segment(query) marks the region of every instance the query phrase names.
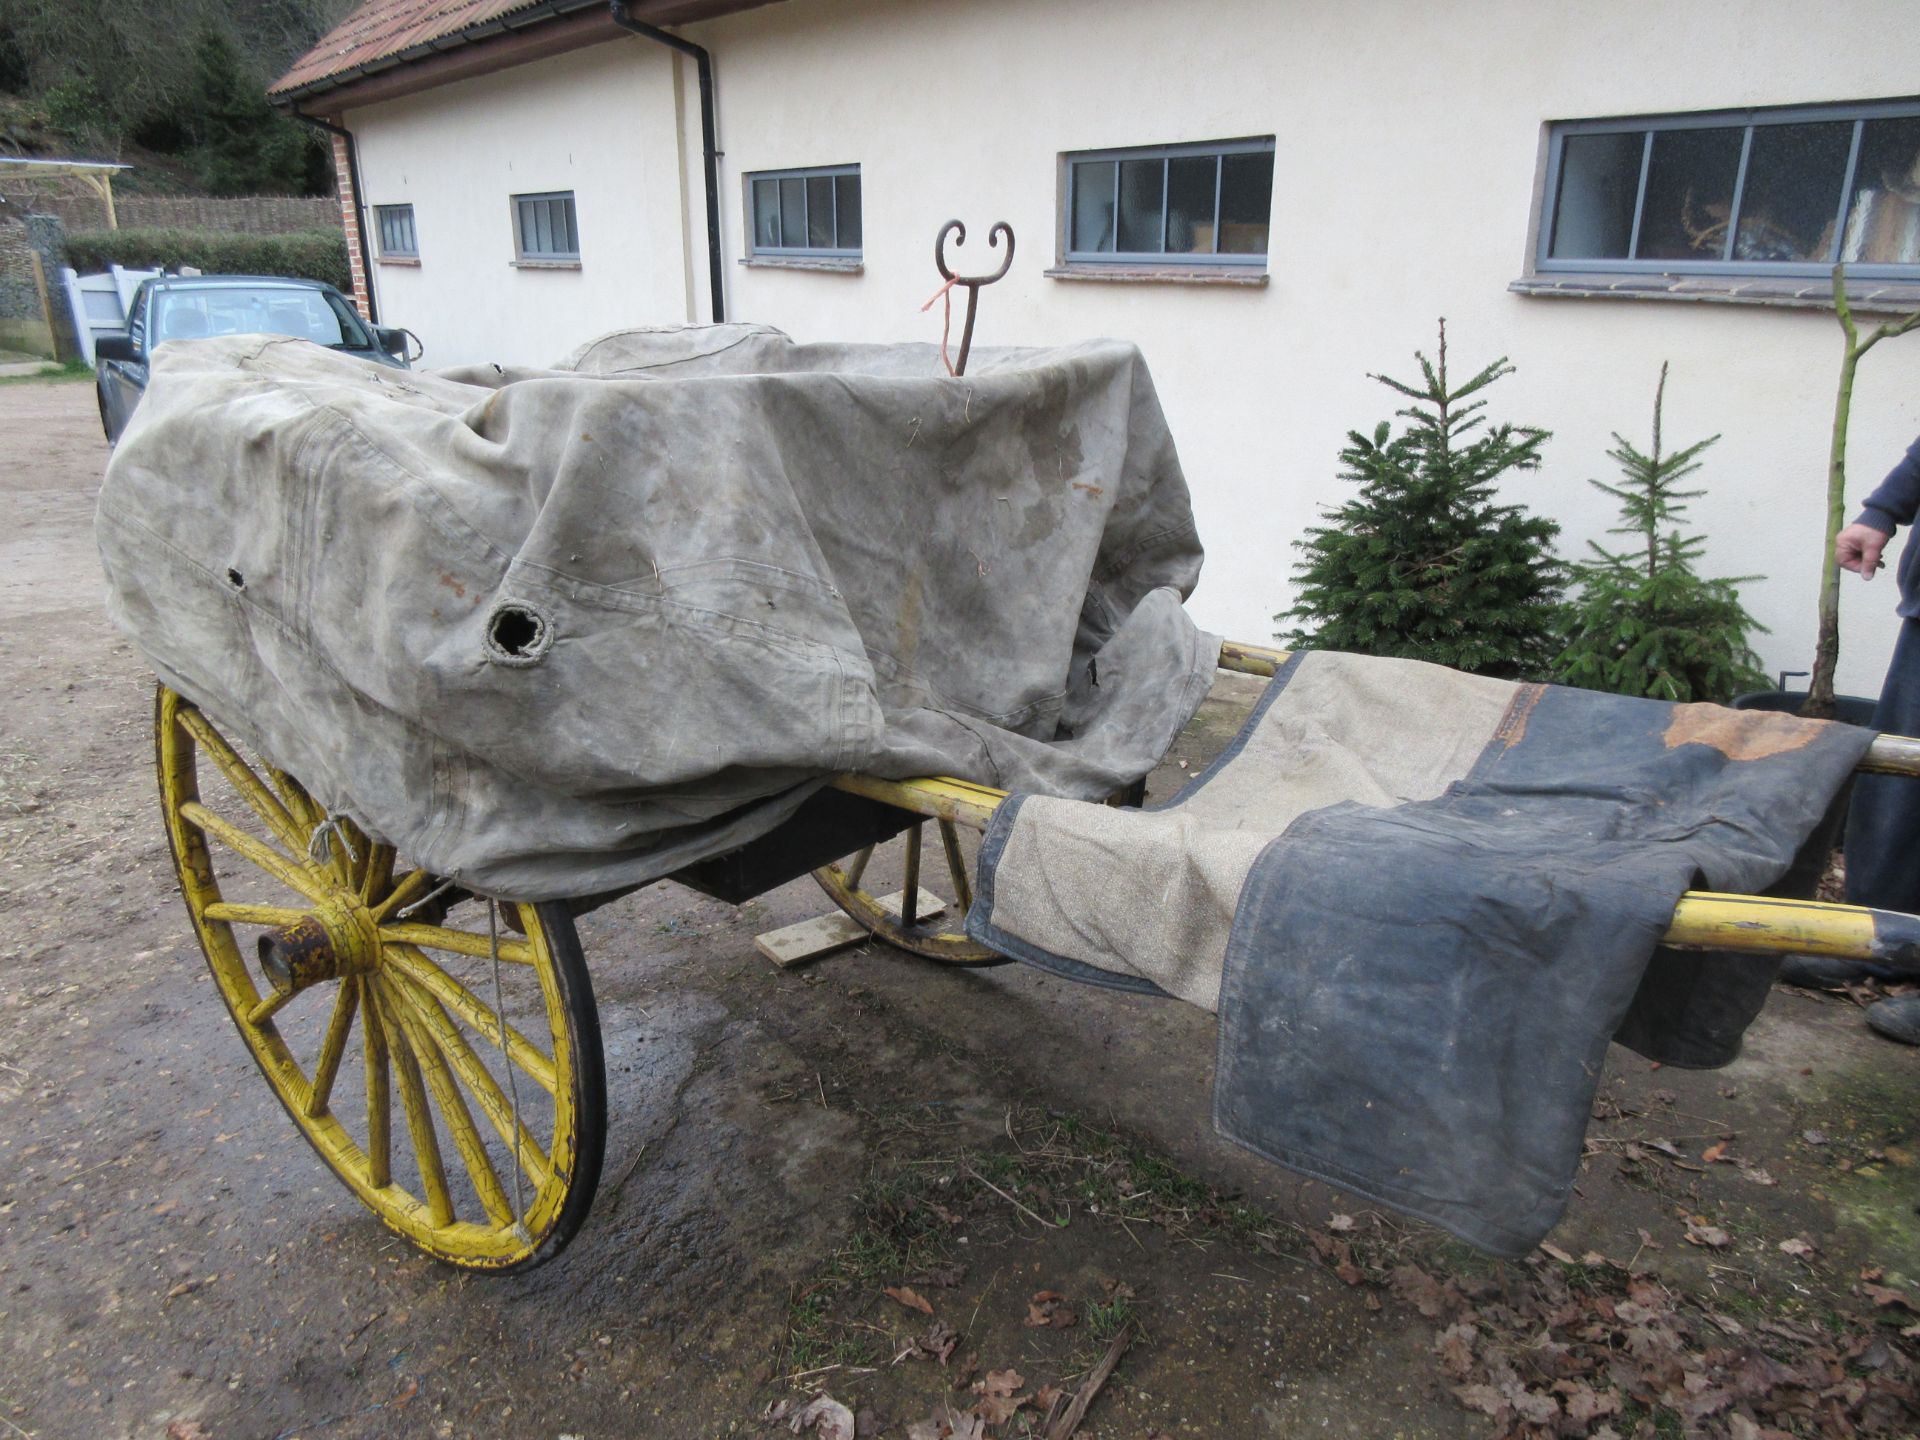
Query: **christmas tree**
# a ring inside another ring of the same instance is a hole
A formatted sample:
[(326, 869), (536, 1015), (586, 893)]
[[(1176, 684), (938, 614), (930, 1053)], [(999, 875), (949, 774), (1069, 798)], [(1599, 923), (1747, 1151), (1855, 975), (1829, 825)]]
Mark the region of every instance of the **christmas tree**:
[(1680, 489), (1678, 483), (1701, 468), (1698, 457), (1720, 437), (1713, 436), (1670, 454), (1662, 454), (1662, 411), (1668, 368), (1663, 363), (1655, 400), (1651, 451), (1644, 453), (1616, 432), (1609, 456), (1621, 465), (1622, 485), (1589, 482), (1621, 501), (1621, 523), (1608, 533), (1638, 537), (1639, 544), (1618, 554), (1590, 541), (1596, 559), (1573, 567), (1580, 594), (1569, 610), (1566, 646), (1558, 660), (1559, 679), (1583, 687), (1675, 701), (1724, 701), (1739, 691), (1764, 689), (1768, 683), (1746, 638), (1750, 630), (1764, 630), (1741, 606), (1736, 587), (1758, 577), (1707, 579), (1693, 569), (1706, 543), (1703, 536), (1684, 536), (1676, 526), (1689, 501), (1705, 492)]
[(1559, 597), (1566, 571), (1552, 549), (1559, 525), (1495, 498), (1502, 477), (1537, 468), (1546, 430), (1504, 423), (1488, 427), (1481, 392), (1514, 369), (1503, 356), (1455, 387), (1449, 377), (1445, 320), (1441, 321), (1437, 362), (1417, 352), (1423, 383), (1414, 386), (1379, 374), (1371, 377), (1413, 402), (1395, 415), (1406, 424), (1398, 435), (1383, 421), (1370, 438), (1355, 430), (1341, 453), (1342, 477), (1360, 485), (1357, 497), (1325, 512), (1325, 521), (1295, 544), (1304, 556), (1295, 568), (1297, 604), (1274, 619), (1299, 623), (1279, 637), (1295, 646), (1420, 659), (1480, 674), (1523, 679), (1546, 678), (1558, 651)]

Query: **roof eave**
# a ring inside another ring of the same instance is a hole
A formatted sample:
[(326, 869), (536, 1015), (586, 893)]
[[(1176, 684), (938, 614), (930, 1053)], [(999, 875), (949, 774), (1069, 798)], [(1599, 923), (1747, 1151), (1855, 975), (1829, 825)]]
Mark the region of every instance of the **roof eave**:
[[(331, 114), (415, 93), (621, 37), (625, 33), (612, 20), (606, 0), (550, 0), (536, 7), (494, 18), (292, 87), (269, 89), (267, 99), (279, 109), (304, 109), (306, 102), (324, 97), (324, 110)], [(653, 23), (682, 23), (774, 3), (778, 0), (634, 0), (632, 11)]]

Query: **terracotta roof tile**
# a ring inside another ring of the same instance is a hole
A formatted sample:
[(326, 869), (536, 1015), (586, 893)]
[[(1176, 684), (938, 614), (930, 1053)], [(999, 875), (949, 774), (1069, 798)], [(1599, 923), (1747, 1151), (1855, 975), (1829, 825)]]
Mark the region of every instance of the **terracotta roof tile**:
[(360, 67), (396, 56), (410, 49), (519, 12), (538, 8), (544, 0), (366, 0), (289, 69), (268, 91), (273, 95), (299, 90)]

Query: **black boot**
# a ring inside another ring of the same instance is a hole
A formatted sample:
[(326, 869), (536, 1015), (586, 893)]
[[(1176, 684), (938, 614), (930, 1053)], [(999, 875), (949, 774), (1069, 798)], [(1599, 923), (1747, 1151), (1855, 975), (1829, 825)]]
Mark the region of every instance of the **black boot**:
[(1866, 1008), (1866, 1019), (1870, 1028), (1891, 1039), (1909, 1045), (1920, 1045), (1920, 994), (1882, 1000)]

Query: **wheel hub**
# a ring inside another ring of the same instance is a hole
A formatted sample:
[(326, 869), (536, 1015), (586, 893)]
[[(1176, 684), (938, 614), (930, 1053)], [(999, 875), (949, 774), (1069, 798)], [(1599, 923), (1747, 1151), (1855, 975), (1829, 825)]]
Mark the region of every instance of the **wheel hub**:
[(379, 953), (377, 925), (367, 907), (337, 898), (321, 902), (312, 914), (293, 924), (261, 936), (257, 942), (259, 963), (276, 990), (286, 995), (319, 983), (349, 975), (369, 973), (375, 968)]

